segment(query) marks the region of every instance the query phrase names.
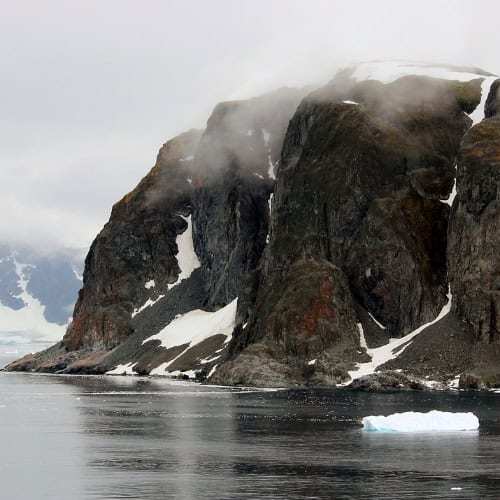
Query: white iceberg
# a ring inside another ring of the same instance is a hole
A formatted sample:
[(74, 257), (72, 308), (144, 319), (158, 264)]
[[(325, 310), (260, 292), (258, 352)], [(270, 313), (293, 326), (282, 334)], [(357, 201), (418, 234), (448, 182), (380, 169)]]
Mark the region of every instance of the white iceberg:
[(392, 432), (422, 432), (445, 431), (466, 431), (477, 430), (479, 426), (479, 420), (472, 412), (464, 413), (445, 412), (433, 410), (426, 413), (414, 412), (397, 413), (387, 416), (367, 416), (362, 419), (363, 427), (365, 431)]

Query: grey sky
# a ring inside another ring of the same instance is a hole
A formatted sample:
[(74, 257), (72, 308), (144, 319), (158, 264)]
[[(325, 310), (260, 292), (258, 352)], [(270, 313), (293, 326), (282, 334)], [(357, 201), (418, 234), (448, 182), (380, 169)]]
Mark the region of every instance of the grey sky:
[(499, 1), (395, 1), (247, 0), (98, 0), (0, 0), (0, 241), (32, 242), (44, 250), (60, 246), (87, 246), (108, 218), (112, 203), (129, 191), (153, 164), (160, 145), (171, 136), (192, 127), (203, 127), (213, 106), (220, 100), (251, 96), (278, 86), (322, 82), (331, 78), (338, 68), (355, 61), (375, 59), (406, 59), (474, 65), (500, 75), (500, 31), (493, 26), (500, 17)]

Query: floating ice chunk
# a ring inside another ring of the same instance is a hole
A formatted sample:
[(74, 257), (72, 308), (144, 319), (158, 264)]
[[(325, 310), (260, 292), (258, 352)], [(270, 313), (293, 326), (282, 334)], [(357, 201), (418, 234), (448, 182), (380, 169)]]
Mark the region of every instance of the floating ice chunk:
[(477, 430), (479, 426), (479, 420), (472, 412), (462, 413), (445, 412), (433, 410), (427, 413), (413, 412), (397, 413), (387, 416), (367, 416), (362, 419), (363, 427), (365, 431), (394, 432), (421, 432), (444, 431), (464, 431)]

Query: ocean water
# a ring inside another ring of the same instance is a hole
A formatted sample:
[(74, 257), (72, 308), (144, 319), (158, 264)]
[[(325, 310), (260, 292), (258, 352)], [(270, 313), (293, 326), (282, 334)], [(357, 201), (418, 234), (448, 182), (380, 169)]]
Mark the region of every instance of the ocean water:
[[(205, 386), (154, 378), (61, 376), (0, 373), (0, 498), (5, 499), (249, 499), (354, 499), (373, 498), (396, 499), (460, 498), (469, 499), (500, 499), (500, 393), (408, 393), (390, 394), (354, 393), (341, 390), (300, 390), (262, 391)], [(427, 411), (433, 409), (452, 411), (473, 411), (481, 421), (479, 432), (396, 434), (364, 432), (361, 427), (362, 416), (408, 411)]]

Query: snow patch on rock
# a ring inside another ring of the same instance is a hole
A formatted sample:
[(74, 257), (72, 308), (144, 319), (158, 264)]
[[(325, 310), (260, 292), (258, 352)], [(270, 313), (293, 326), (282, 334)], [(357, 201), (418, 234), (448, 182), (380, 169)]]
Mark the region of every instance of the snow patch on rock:
[(368, 350), (368, 347), (364, 333), (364, 331), (361, 323), (357, 323), (357, 327), (359, 331), (360, 339), (360, 346), (365, 349)]
[(473, 112), (468, 115), (472, 120), (473, 122), (472, 126), (473, 126), (481, 122), (485, 117), (485, 106), (492, 84), (498, 79), (497, 75), (492, 77), (486, 77), (482, 83), (481, 88), (481, 100), (479, 104)]
[(367, 353), (372, 358), (370, 362), (358, 364), (355, 370), (349, 371), (350, 381), (341, 385), (347, 385), (351, 381), (367, 375), (375, 373), (376, 369), (388, 361), (397, 357), (409, 346), (411, 342), (417, 335), (430, 326), (436, 323), (446, 316), (451, 309), (451, 304), (452, 296), (450, 290), (447, 295), (448, 300), (437, 317), (432, 321), (421, 326), (412, 332), (401, 338), (391, 338), (388, 343), (380, 347), (371, 349), (367, 348)]
[(164, 294), (160, 294), (156, 299), (147, 299), (147, 300), (141, 307), (137, 308), (132, 312), (131, 317), (133, 318), (147, 308), (152, 306), (155, 304), (165, 296)]
[(128, 362), (130, 363), (118, 365), (117, 367), (105, 373), (108, 375), (133, 375), (138, 374), (133, 370), (134, 366), (138, 363), (134, 362)]
[[(481, 122), (485, 117), (485, 109), (486, 101), (490, 91), (491, 85), (496, 81), (497, 77), (496, 76), (492, 77), (488, 77), (483, 80), (481, 87), (481, 101), (473, 112), (468, 115), (472, 120), (472, 126), (473, 126)], [(457, 174), (457, 167), (455, 164), (455, 178), (453, 187), (451, 192), (449, 196), (446, 200), (440, 200), (444, 203), (447, 204), (451, 207), (455, 198), (457, 194), (456, 180)]]
[(225, 344), (230, 341), (235, 324), (237, 302), (237, 298), (229, 304), (215, 312), (209, 312), (198, 309), (179, 316), (158, 333), (144, 340), (143, 344), (152, 340), (161, 340), (161, 346), (167, 349), (182, 345), (187, 344), (191, 347), (198, 344), (212, 336), (221, 334), (226, 336)]
[(370, 317), (376, 324), (379, 328), (384, 330), (387, 328), (381, 324), (369, 311), (368, 313)]
[[(177, 356), (173, 359), (160, 365), (149, 373), (152, 375), (177, 376), (178, 374), (167, 369), (190, 349), (211, 337), (217, 335), (224, 335), (226, 338), (223, 344), (227, 344), (231, 340), (236, 321), (237, 298), (232, 302), (216, 312), (209, 312), (198, 309), (182, 315), (175, 319), (161, 331), (157, 334), (150, 337), (143, 341), (143, 344), (152, 340), (160, 340), (161, 346), (167, 349), (178, 346), (187, 345), (185, 349)], [(217, 358), (203, 361), (212, 361)], [(193, 371), (193, 377), (189, 378), (196, 378)]]
[(189, 278), (194, 270), (200, 267), (200, 262), (194, 250), (192, 231), (192, 219), (191, 215), (188, 217), (180, 216), (187, 222), (188, 226), (186, 230), (181, 234), (177, 236), (176, 241), (178, 252), (176, 256), (181, 271), (176, 282), (167, 286), (169, 290), (178, 284), (183, 280)]
[(275, 166), (272, 161), (271, 154), (271, 150), (269, 144), (270, 139), (271, 135), (270, 134), (266, 129), (262, 129), (262, 133), (265, 145), (267, 147), (268, 153), (268, 177), (274, 180), (276, 179), (275, 173), (275, 169), (274, 171)]

